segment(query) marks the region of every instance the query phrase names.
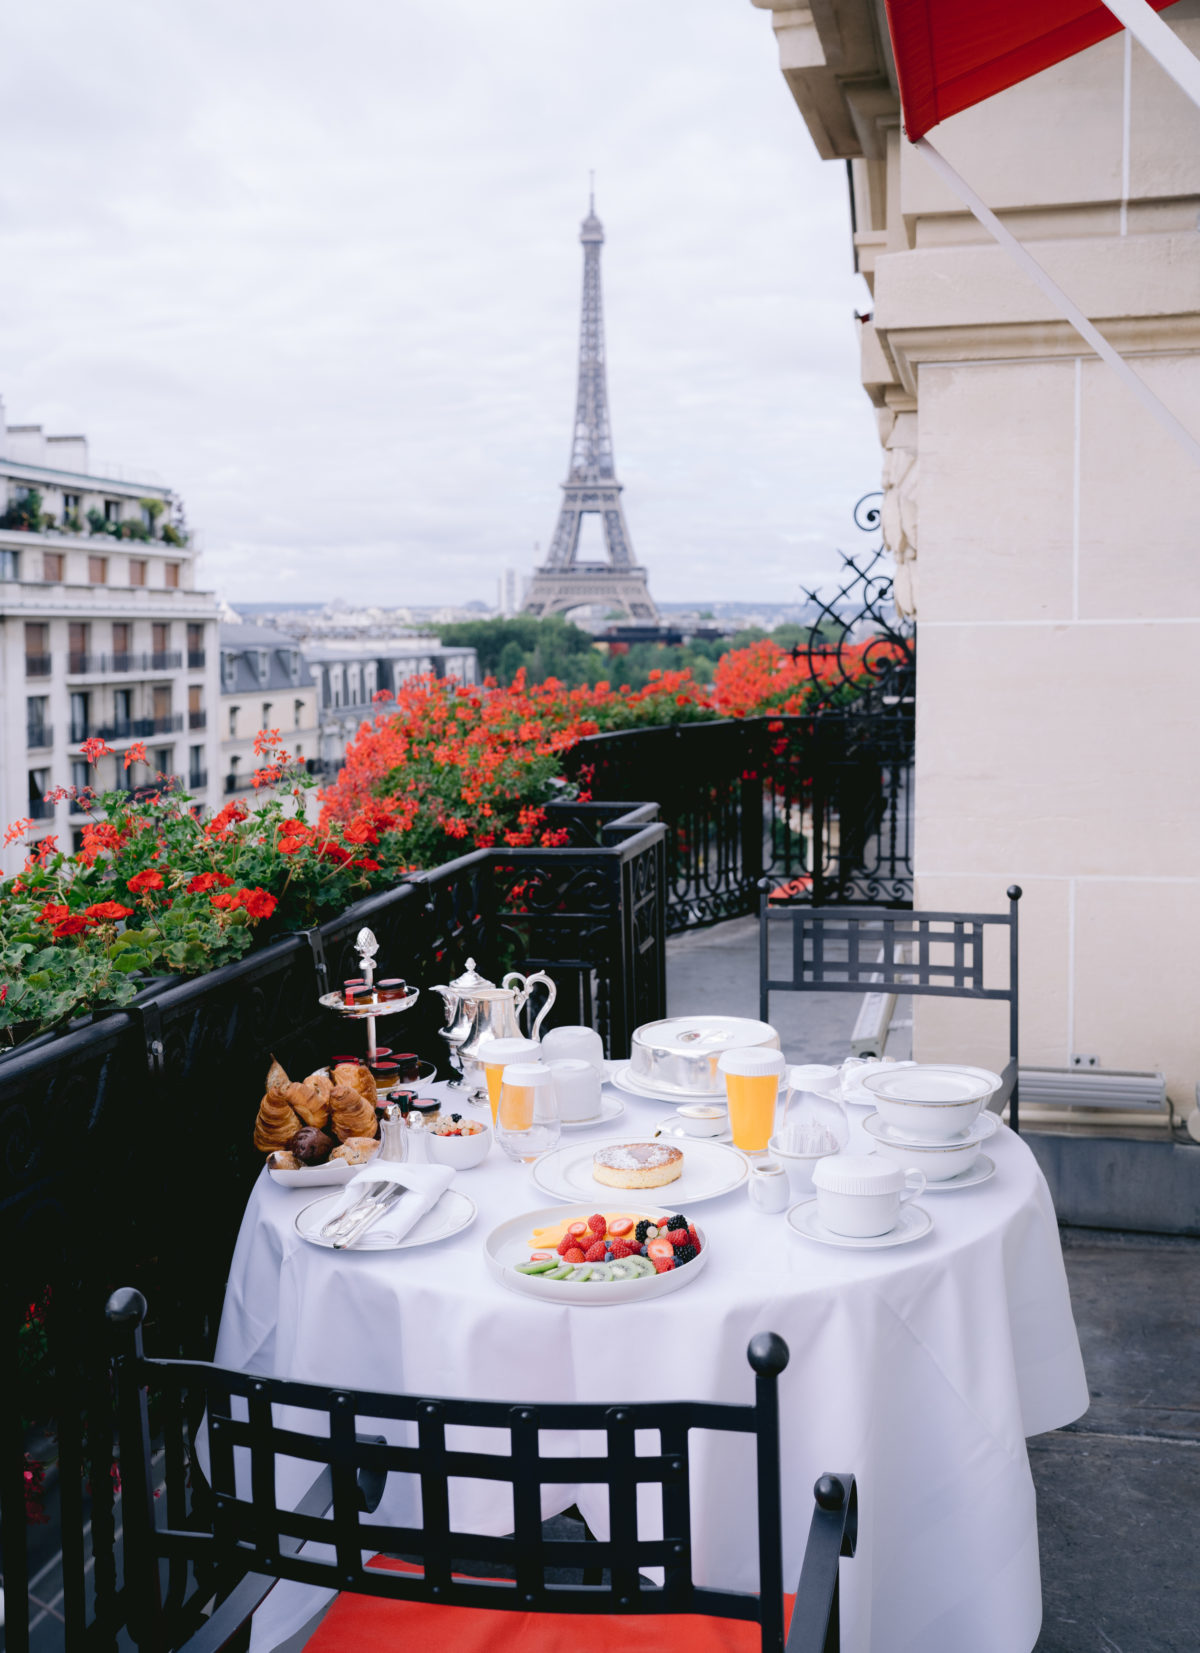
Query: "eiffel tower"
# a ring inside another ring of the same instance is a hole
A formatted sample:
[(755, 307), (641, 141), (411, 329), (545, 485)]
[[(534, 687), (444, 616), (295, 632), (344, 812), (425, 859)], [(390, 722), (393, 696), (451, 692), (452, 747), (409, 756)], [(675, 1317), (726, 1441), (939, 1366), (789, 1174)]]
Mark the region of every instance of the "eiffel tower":
[[(584, 263), (577, 399), (568, 479), (563, 485), (564, 496), (545, 562), (535, 572), (522, 612), (542, 617), (592, 603), (623, 611), (628, 619), (656, 623), (660, 616), (647, 588), (646, 570), (636, 562), (623, 512), (620, 483), (616, 479), (608, 408), (599, 257), (605, 234), (594, 209), (594, 194), (580, 231)], [(589, 513), (600, 515), (608, 561), (582, 562), (577, 557), (583, 516)]]

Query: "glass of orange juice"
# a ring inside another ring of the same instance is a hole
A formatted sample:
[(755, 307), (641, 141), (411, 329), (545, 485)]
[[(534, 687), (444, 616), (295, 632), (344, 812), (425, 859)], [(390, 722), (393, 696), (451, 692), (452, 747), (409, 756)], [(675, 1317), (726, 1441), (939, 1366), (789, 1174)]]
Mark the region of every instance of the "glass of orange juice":
[(530, 1162), (558, 1144), (561, 1129), (551, 1071), (547, 1066), (534, 1062), (509, 1062), (504, 1069), (497, 1112), (496, 1137), (503, 1150), (514, 1160)]
[(483, 1066), (494, 1126), (496, 1123), (503, 1071), (506, 1064), (515, 1062), (534, 1063), (538, 1061), (540, 1047), (537, 1042), (520, 1037), (503, 1038), (499, 1039), (490, 1037), (480, 1041), (475, 1053), (477, 1059)]
[(762, 1046), (726, 1052), (720, 1056), (717, 1066), (725, 1082), (733, 1144), (745, 1153), (756, 1154), (766, 1152), (774, 1127), (776, 1107), (781, 1081), (786, 1072), (786, 1063), (780, 1050)]

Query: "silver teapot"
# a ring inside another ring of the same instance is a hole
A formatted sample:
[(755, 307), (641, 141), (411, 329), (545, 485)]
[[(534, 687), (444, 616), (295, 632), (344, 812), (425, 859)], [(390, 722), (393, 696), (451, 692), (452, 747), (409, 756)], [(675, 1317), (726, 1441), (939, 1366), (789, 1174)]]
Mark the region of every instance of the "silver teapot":
[(450, 983), (431, 987), (430, 991), (441, 996), (445, 1005), (446, 1024), (440, 1031), (452, 1048), (464, 1077), (477, 1078), (480, 1071), (477, 1055), (478, 1046), (486, 1038), (522, 1037), (518, 1017), (536, 984), (546, 987), (546, 998), (531, 1027), (530, 1037), (537, 1040), (542, 1022), (556, 999), (556, 985), (544, 971), (537, 971), (526, 976), (516, 971), (507, 972), (499, 988), (478, 973), (473, 959), (468, 959), (465, 973)]

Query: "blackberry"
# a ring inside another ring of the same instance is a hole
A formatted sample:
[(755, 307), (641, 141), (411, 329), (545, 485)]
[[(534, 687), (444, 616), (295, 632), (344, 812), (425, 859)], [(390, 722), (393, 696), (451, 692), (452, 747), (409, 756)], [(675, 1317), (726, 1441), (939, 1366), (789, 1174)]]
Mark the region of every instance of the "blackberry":
[(689, 1225), (687, 1217), (677, 1214), (670, 1217), (666, 1220), (665, 1224), (661, 1225), (661, 1231), (668, 1232), (683, 1229), (687, 1229)]
[(674, 1255), (676, 1264), (680, 1265), (691, 1262), (698, 1254), (696, 1248), (690, 1244), (684, 1244), (675, 1248)]
[(656, 1226), (648, 1220), (642, 1220), (637, 1223), (635, 1231), (635, 1236), (638, 1244), (643, 1245), (646, 1243), (650, 1230)]

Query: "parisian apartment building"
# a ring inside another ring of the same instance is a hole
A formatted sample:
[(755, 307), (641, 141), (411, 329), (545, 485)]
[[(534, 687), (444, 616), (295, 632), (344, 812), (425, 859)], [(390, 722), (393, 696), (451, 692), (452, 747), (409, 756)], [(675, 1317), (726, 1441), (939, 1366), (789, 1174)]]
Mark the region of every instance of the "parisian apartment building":
[(319, 722), (318, 693), (312, 672), (296, 640), (266, 626), (222, 622), (219, 631), (220, 663), (220, 707), (219, 714), (222, 802), (235, 798), (254, 804), (253, 774), (264, 762), (255, 751), (255, 740), (260, 731), (277, 729), (286, 749), (314, 775), (319, 774)]
[[(213, 595), (195, 586), (196, 549), (177, 493), (158, 482), (93, 472), (86, 437), (49, 435), (38, 425), (9, 425), (0, 401), (0, 816), (5, 825), (22, 817), (32, 822), (23, 839), (5, 851), (4, 871), (14, 872), (33, 843), (52, 833), (64, 850), (78, 845), (86, 816), (70, 798), (48, 803), (45, 795), (58, 787), (135, 790), (152, 785), (159, 774), (174, 775), (200, 806), (208, 807), (221, 792), (219, 731), (211, 714), (218, 702), (218, 605)], [(90, 767), (81, 749), (89, 738), (101, 737), (115, 753)], [(134, 742), (142, 742), (149, 762), (125, 767), (125, 755)]]

